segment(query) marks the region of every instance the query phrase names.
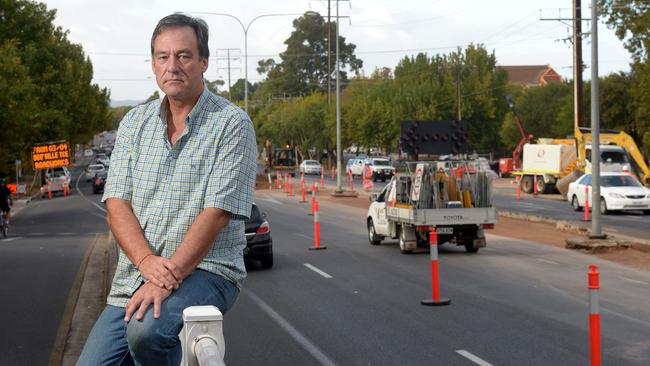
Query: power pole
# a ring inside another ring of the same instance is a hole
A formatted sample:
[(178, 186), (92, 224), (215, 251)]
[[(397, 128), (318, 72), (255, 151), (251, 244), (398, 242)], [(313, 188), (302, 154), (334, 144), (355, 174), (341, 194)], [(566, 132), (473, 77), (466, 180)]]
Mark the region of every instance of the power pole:
[(328, 105), (331, 105), (331, 29), (330, 4), (331, 0), (328, 0), (328, 13), (327, 17), (328, 31), (328, 36), (327, 40), (328, 44), (328, 79), (327, 83), (328, 87)]
[[(235, 48), (224, 48), (222, 49), (216, 49), (217, 56), (216, 59), (218, 63), (221, 60), (226, 60), (227, 64), (227, 67), (217, 67), (217, 70), (227, 69), (228, 85), (228, 92), (231, 96), (231, 60), (240, 60), (241, 49)], [(236, 51), (239, 53), (231, 56), (231, 51)], [(219, 52), (225, 52), (225, 56), (219, 56)], [(241, 69), (238, 66), (237, 69)]]
[(590, 19), (582, 19), (581, 14), (581, 0), (573, 0), (572, 14), (572, 18), (562, 18), (560, 13), (556, 18), (539, 18), (543, 21), (550, 21), (571, 22), (572, 32), (571, 41), (573, 45), (573, 76), (574, 88), (574, 128), (577, 129), (584, 125), (583, 118), (584, 105), (583, 98), (583, 76), (582, 40), (583, 34), (582, 32), (581, 21)]
[(461, 73), (461, 67), (459, 63), (456, 67), (456, 88), (457, 110), (457, 119), (459, 122), (462, 118), (461, 111), (461, 77), (460, 79)]

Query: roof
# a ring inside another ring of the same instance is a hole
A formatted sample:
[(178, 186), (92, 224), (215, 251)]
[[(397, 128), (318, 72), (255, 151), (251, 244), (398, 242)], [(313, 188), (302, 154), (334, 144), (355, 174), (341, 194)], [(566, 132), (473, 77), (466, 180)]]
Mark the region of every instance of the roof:
[(561, 81), (561, 76), (548, 64), (546, 65), (507, 65), (497, 66), (498, 69), (505, 70), (508, 74), (508, 79), (510, 83), (517, 84), (522, 84), (526, 86), (544, 86), (551, 81)]

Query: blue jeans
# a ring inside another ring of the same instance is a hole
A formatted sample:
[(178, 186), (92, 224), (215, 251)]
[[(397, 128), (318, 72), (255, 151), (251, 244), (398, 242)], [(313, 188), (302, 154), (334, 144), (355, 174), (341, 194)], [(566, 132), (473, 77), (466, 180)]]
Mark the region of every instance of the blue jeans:
[(195, 270), (192, 275), (186, 278), (178, 289), (173, 291), (170, 296), (162, 302), (160, 318), (153, 319), (153, 305), (150, 305), (141, 321), (137, 321), (134, 314), (127, 324), (124, 320), (126, 308), (107, 305), (95, 324), (86, 342), (77, 364), (82, 366), (119, 365), (180, 365), (182, 352), (178, 335), (183, 326), (182, 313), (185, 308), (196, 305), (214, 305), (224, 314), (232, 307), (239, 293), (237, 286), (218, 275), (202, 270)]

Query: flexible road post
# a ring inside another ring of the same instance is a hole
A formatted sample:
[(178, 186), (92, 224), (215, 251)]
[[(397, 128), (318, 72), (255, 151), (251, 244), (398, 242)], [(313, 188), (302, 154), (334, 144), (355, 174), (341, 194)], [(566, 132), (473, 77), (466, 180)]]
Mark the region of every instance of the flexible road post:
[(350, 191), (354, 191), (354, 187), (353, 176), (351, 170), (348, 170), (349, 185), (349, 189)]
[(336, 179), (335, 173), (335, 169), (333, 165), (332, 168), (332, 181), (335, 181)]
[(305, 176), (304, 178), (305, 173), (303, 172), (301, 172), (301, 175), (300, 188), (303, 188), (304, 186), (305, 180)]
[(311, 213), (307, 214), (310, 216), (313, 216), (315, 212), (316, 199), (315, 198), (315, 192), (313, 189), (311, 192)]
[(315, 181), (312, 185), (312, 191), (318, 192), (318, 185)]
[(585, 186), (585, 198), (584, 217), (584, 221), (589, 221), (589, 212), (590, 208), (589, 203), (589, 186)]
[(318, 250), (327, 249), (327, 247), (325, 246), (321, 246), (320, 239), (320, 228), (319, 215), (318, 202), (314, 200), (314, 209), (315, 207), (314, 216), (314, 246), (309, 248), (309, 250)]
[(533, 184), (534, 188), (533, 193), (535, 196), (538, 194), (537, 183), (537, 176), (536, 173), (533, 177)]
[(284, 191), (285, 193), (289, 193), (289, 183), (288, 174), (285, 173), (284, 181), (284, 185), (285, 189)]
[(590, 346), (591, 366), (600, 366), (601, 362), (600, 331), (599, 293), (599, 277), (598, 266), (591, 264), (589, 267), (588, 278), (589, 300), (590, 313), (589, 316), (590, 342)]
[(290, 197), (294, 197), (293, 188), (293, 184), (289, 184), (289, 192), (288, 196)]
[(51, 190), (51, 186), (49, 182), (47, 186), (48, 195), (48, 199), (52, 200), (51, 199), (53, 198), (53, 194)]
[(519, 176), (516, 178), (517, 186), (517, 199), (518, 201), (521, 200), (521, 176)]
[(304, 186), (300, 188), (301, 192), (301, 199), (300, 203), (304, 203), (308, 202), (306, 200), (306, 191), (304, 187)]
[(438, 257), (438, 252), (437, 233), (435, 227), (432, 227), (430, 233), (429, 239), (430, 249), (431, 266), (432, 292), (432, 299), (425, 299), (421, 300), (421, 305), (432, 306), (442, 306), (450, 304), (451, 300), (446, 298), (440, 298), (439, 278)]
[(324, 168), (325, 167), (321, 166), (321, 188), (325, 189), (324, 173)]

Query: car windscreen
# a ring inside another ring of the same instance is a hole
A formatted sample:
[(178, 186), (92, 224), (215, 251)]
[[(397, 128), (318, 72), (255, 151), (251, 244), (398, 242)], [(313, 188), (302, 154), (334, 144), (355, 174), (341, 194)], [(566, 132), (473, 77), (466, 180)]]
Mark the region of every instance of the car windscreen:
[(373, 159), (372, 162), (373, 165), (387, 166), (390, 165), (389, 161), (385, 159)]
[(618, 175), (614, 176), (601, 176), (601, 186), (606, 187), (627, 187), (625, 186), (634, 187), (640, 187), (641, 185), (634, 177), (627, 175)]
[(605, 151), (601, 152), (601, 160), (602, 162), (611, 163), (619, 163), (623, 164), (628, 162), (627, 157), (622, 151)]
[(308, 165), (321, 165), (316, 161), (306, 161), (305, 164)]

